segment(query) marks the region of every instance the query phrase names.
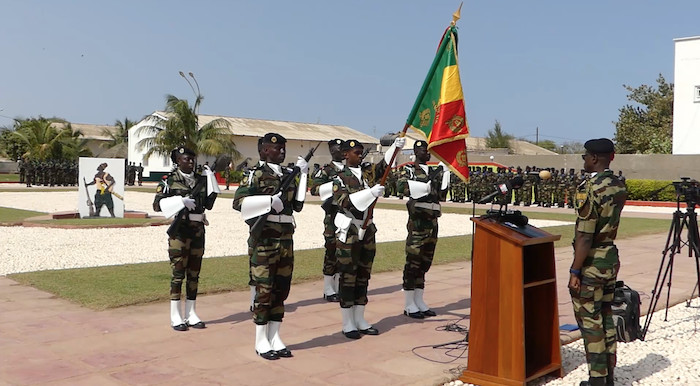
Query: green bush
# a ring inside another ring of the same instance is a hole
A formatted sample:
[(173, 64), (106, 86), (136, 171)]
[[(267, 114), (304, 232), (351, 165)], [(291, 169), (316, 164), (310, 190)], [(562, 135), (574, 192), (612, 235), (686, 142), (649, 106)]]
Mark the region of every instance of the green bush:
[(632, 200), (653, 201), (676, 201), (675, 189), (672, 184), (672, 181), (662, 180), (630, 179), (626, 179), (626, 184), (628, 191), (628, 199)]
[(234, 183), (240, 183), (242, 180), (244, 176), (244, 172), (243, 171), (235, 170), (236, 171), (231, 171), (231, 181)]

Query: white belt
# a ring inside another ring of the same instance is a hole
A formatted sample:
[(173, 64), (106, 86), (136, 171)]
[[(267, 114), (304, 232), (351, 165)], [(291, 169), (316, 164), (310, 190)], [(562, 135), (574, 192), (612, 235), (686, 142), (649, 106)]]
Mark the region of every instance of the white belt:
[(278, 215), (269, 214), (267, 217), (267, 221), (271, 222), (280, 223), (285, 223), (294, 224), (294, 217), (291, 215), (286, 215), (282, 214)]
[(188, 215), (189, 220), (192, 221), (200, 222), (204, 222), (205, 215), (203, 214), (195, 214), (191, 213)]
[[(361, 229), (363, 224), (364, 224), (364, 220), (354, 219), (354, 217), (351, 221), (351, 223), (355, 225), (358, 229)], [(371, 219), (367, 222), (367, 226), (373, 224), (373, 220)]]
[(420, 202), (416, 202), (415, 205), (415, 207), (417, 207), (439, 211), (441, 210), (441, 205), (438, 203), (430, 203)]

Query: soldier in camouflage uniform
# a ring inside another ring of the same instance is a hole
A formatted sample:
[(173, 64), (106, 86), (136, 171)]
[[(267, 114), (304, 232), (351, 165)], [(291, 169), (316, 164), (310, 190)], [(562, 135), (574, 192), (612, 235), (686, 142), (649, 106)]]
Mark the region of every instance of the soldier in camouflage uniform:
[[(376, 228), (372, 221), (372, 205), (378, 197), (383, 196), (385, 188), (381, 185), (370, 186), (363, 178), (360, 166), (364, 146), (358, 140), (346, 140), (342, 146), (346, 163), (345, 169), (338, 174), (333, 185), (333, 198), (338, 206), (338, 212), (334, 220), (337, 240), (336, 252), (339, 275), (339, 291), (342, 320), (342, 332), (348, 339), (358, 339), (363, 335), (379, 335), (378, 330), (365, 320), (364, 315), (367, 302), (368, 284), (376, 251)], [(376, 175), (382, 175), (394, 152), (403, 147), (405, 141), (405, 137), (397, 137), (392, 145), (387, 151), (383, 160), (375, 166)]]
[(329, 151), (332, 158), (332, 162), (325, 165), (316, 172), (313, 177), (310, 193), (315, 196), (320, 196), (323, 201), (322, 207), (325, 213), (324, 220), (324, 245), (325, 249), (323, 265), (324, 285), (324, 289), (323, 298), (330, 302), (339, 302), (338, 289), (338, 278), (336, 254), (336, 244), (335, 235), (336, 227), (334, 223), (335, 216), (338, 211), (337, 203), (333, 202), (333, 179), (345, 168), (343, 163), (344, 157), (341, 148), (344, 140), (338, 139), (328, 140)]
[(451, 173), (450, 178), (450, 188), (449, 186), (450, 193), (450, 197), (452, 202), (465, 202), (467, 197), (466, 198), (467, 190), (467, 185), (457, 176)]
[[(195, 154), (192, 150), (180, 146), (171, 153), (171, 160), (177, 165), (177, 169), (171, 173), (157, 186), (153, 209), (158, 212), (162, 211), (167, 215), (174, 214), (175, 218), (168, 230), (168, 253), (172, 271), (170, 291), (171, 308), (170, 312), (172, 328), (177, 331), (185, 331), (190, 327), (198, 329), (205, 328), (205, 323), (197, 316), (195, 308), (199, 277), (204, 252), (206, 219), (204, 213), (205, 209), (212, 209), (217, 196), (217, 189), (207, 192), (207, 178), (213, 178), (213, 173), (207, 169), (207, 176), (194, 172)], [(184, 318), (180, 308), (182, 287), (185, 277), (187, 282)]]
[(586, 152), (583, 156), (585, 171), (591, 173), (590, 177), (578, 187), (575, 199), (577, 218), (573, 244), (574, 248), (574, 260), (571, 266), (569, 287), (576, 319), (583, 338), (589, 367), (589, 380), (581, 382), (581, 386), (614, 385), (613, 371), (616, 364), (616, 333), (612, 317), (611, 303), (613, 299), (615, 284), (620, 265), (617, 247), (614, 243), (617, 233), (621, 213), (627, 197), (627, 189), (608, 167), (614, 156), (614, 144), (608, 139), (588, 140), (584, 145)]
[(530, 206), (533, 201), (533, 190), (534, 186), (538, 179), (534, 171), (530, 166), (526, 166), (523, 185), (521, 186), (522, 192), (522, 200), (525, 206)]
[(253, 319), (256, 331), (255, 346), (256, 353), (265, 359), (274, 360), (284, 357), (291, 357), (292, 353), (281, 340), (279, 333), (285, 310), (284, 303), (290, 292), (294, 260), (293, 235), (295, 226), (293, 212), (299, 212), (303, 207), (306, 190), (306, 176), (308, 172), (308, 163), (303, 157), (298, 157), (296, 164), (302, 174), (298, 182), (295, 178), (284, 191), (279, 192), (282, 183), (292, 175), (292, 170), (280, 166), (286, 157), (286, 139), (277, 133), (269, 133), (262, 137), (260, 153), (263, 163), (251, 170), (241, 183), (235, 194), (233, 208), (240, 211), (244, 220), (252, 225), (261, 215), (265, 216), (263, 227), (259, 236), (251, 234), (247, 243), (251, 250), (250, 267), (256, 290)]
[(431, 267), (438, 236), (438, 218), (441, 214), (440, 198), (441, 192), (446, 190), (449, 184), (450, 174), (442, 163), (434, 170), (430, 172), (427, 162), (431, 157), (425, 141), (415, 141), (414, 146), (415, 161), (404, 166), (401, 170), (398, 185), (399, 192), (410, 197), (407, 203), (409, 217), (407, 225), (408, 234), (406, 240), (406, 260), (403, 272), (403, 288), (405, 299), (404, 314), (412, 318), (420, 319), (437, 315), (425, 303), (423, 297), (425, 289), (425, 275)]

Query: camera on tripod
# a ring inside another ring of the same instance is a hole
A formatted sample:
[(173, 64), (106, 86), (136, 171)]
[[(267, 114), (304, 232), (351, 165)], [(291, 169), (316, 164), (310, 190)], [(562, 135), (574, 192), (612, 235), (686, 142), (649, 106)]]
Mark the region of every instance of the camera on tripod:
[(700, 183), (696, 180), (689, 177), (681, 177), (681, 181), (674, 181), (673, 183), (677, 197), (677, 200), (680, 201), (682, 196), (686, 203), (690, 206), (695, 206), (700, 196)]

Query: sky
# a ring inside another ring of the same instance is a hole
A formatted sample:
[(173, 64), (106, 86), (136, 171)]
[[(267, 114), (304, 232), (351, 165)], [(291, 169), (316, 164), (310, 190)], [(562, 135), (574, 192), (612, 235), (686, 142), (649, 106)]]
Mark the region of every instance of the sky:
[[(164, 107), (167, 93), (192, 101), (195, 95), (178, 71), (193, 72), (204, 97), (199, 113), (247, 118), (342, 125), (376, 137), (402, 129), (435, 54), (441, 36), (459, 6), (460, 0), (402, 0), (188, 1), (0, 0), (0, 127), (13, 125), (13, 118), (60, 117), (75, 123), (110, 124), (125, 118), (136, 120)], [(579, 142), (598, 137), (613, 137), (620, 108), (629, 103), (625, 86), (655, 85), (660, 74), (673, 83), (674, 39), (699, 35), (700, 0), (602, 0), (576, 1), (464, 0), (459, 27), (459, 63), (470, 135), (483, 138), (498, 120), (504, 132), (529, 141)]]

